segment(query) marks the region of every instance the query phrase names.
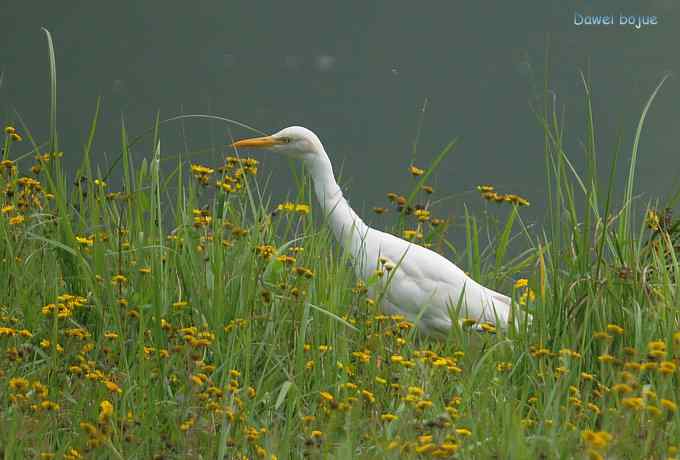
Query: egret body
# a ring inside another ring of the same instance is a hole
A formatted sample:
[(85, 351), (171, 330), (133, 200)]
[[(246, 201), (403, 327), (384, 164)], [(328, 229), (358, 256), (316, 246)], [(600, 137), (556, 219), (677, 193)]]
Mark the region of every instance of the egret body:
[(366, 281), (378, 270), (383, 271), (379, 286), (371, 286), (369, 290), (384, 289), (381, 306), (386, 313), (402, 315), (417, 326), (420, 331), (430, 335), (446, 335), (452, 324), (452, 318), (471, 319), (481, 323), (489, 323), (505, 329), (510, 321), (518, 325), (517, 318), (512, 318), (512, 306), (510, 298), (481, 285), (466, 275), (461, 269), (441, 255), (431, 250), (393, 235), (367, 226), (350, 206), (335, 179), (331, 162), (319, 138), (311, 131), (302, 127), (293, 126), (284, 129), (273, 135), (236, 141), (233, 145), (236, 149), (255, 148), (264, 148), (302, 161), (311, 176), (316, 196), (336, 239), (351, 256), (357, 277)]

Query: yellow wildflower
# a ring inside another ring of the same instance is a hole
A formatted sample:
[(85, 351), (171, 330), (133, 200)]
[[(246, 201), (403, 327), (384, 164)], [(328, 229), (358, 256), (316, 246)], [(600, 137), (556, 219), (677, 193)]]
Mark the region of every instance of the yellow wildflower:
[(655, 211), (651, 209), (647, 211), (646, 218), (646, 223), (648, 227), (649, 228), (654, 231), (659, 231), (660, 229), (660, 218), (659, 214)]
[(65, 453), (64, 454), (64, 460), (79, 460), (83, 458), (79, 451), (73, 448), (71, 448)]
[(518, 303), (521, 305), (526, 305), (528, 301), (529, 302), (534, 302), (536, 298), (535, 292), (530, 288), (527, 288), (524, 292), (520, 297)]
[(608, 324), (607, 327), (607, 331), (614, 334), (618, 335), (622, 335), (624, 333), (624, 329), (622, 327), (615, 324)]
[(21, 215), (17, 215), (9, 219), (9, 224), (15, 226), (13, 225), (18, 225), (22, 224), (26, 220), (25, 216)]
[(27, 379), (20, 377), (16, 377), (9, 380), (8, 385), (11, 390), (17, 392), (22, 393), (28, 390), (29, 386), (29, 382)]
[(599, 431), (585, 430), (581, 432), (581, 437), (586, 445), (595, 449), (605, 449), (614, 437), (609, 433), (604, 431)]
[(127, 282), (127, 278), (123, 275), (121, 274), (117, 274), (112, 277), (112, 283), (115, 284), (123, 284)]
[(419, 221), (424, 222), (430, 219), (430, 212), (424, 209), (417, 209), (414, 213), (415, 216)]
[(664, 375), (668, 375), (672, 374), (676, 371), (676, 367), (677, 368), (675, 363), (671, 361), (664, 361), (659, 364), (658, 372)]
[(420, 232), (416, 230), (404, 230), (402, 233), (403, 238), (407, 240), (418, 239), (422, 239), (424, 235)]
[(103, 382), (106, 387), (109, 391), (113, 393), (122, 394), (122, 389), (114, 382), (110, 380), (104, 380)]
[(472, 433), (469, 429), (465, 428), (459, 428), (455, 430), (456, 434), (457, 434), (460, 436), (468, 437), (472, 435)]
[(661, 399), (660, 402), (661, 406), (667, 410), (672, 413), (676, 412), (678, 408), (676, 403), (670, 400), (666, 399)]
[(630, 398), (625, 398), (621, 400), (622, 404), (627, 408), (635, 410), (640, 410), (644, 409), (644, 402), (642, 398), (640, 397), (628, 397)]
[(614, 357), (610, 355), (605, 353), (605, 354), (598, 356), (598, 361), (599, 361), (604, 364), (609, 364), (615, 362), (615, 358)]
[(369, 403), (374, 403), (375, 401), (375, 397), (373, 393), (367, 390), (363, 390), (362, 389), (361, 394)]
[(103, 400), (100, 404), (100, 409), (99, 418), (100, 422), (105, 423), (113, 414), (114, 409), (112, 403), (107, 400)]
[(520, 278), (514, 283), (514, 287), (517, 289), (519, 289), (524, 288), (528, 286), (528, 279), (524, 278)]

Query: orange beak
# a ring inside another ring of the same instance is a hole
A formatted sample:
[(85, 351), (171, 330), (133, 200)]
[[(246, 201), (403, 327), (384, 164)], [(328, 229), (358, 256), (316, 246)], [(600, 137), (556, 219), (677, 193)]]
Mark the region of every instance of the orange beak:
[(267, 148), (276, 145), (281, 144), (282, 142), (270, 136), (265, 136), (263, 137), (259, 137), (240, 140), (235, 142), (231, 144), (232, 147), (240, 149), (249, 148)]

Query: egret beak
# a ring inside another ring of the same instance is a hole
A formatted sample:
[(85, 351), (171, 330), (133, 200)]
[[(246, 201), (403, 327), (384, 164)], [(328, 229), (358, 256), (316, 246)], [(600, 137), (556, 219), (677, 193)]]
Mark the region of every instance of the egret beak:
[(263, 137), (259, 137), (240, 140), (235, 142), (231, 144), (232, 147), (240, 149), (245, 148), (266, 148), (283, 143), (281, 141), (271, 136), (265, 136)]

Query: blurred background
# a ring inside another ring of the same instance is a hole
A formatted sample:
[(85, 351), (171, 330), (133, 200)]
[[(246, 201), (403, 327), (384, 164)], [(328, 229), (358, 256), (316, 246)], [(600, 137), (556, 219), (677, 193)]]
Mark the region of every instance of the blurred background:
[[(57, 62), (60, 143), (68, 165), (78, 165), (98, 96), (102, 96), (102, 112), (93, 154), (104, 170), (119, 154), (121, 119), (132, 137), (152, 128), (157, 111), (163, 119), (182, 114), (204, 113), (235, 119), (269, 133), (295, 123), (312, 129), (321, 137), (354, 207), (365, 212), (386, 202), (386, 191), (407, 192), (413, 184), (407, 172), (420, 119), (423, 123), (414, 164), (425, 167), (453, 137), (461, 140), (458, 149), (443, 162), (433, 184), (439, 196), (454, 196), (438, 206), (438, 216), (458, 216), (464, 202), (480, 205), (474, 186), (488, 182), (503, 191), (523, 195), (533, 203), (525, 215), (537, 222), (542, 222), (545, 181), (542, 129), (531, 108), (542, 96), (548, 50), (549, 87), (566, 116), (566, 144), (570, 158), (581, 172), (585, 134), (584, 93), (579, 71), (586, 73), (592, 84), (599, 162), (606, 179), (610, 160), (621, 135), (620, 186), (628, 162), (636, 123), (646, 99), (665, 72), (680, 73), (680, 3), (672, 0), (583, 2), (556, 0), (537, 2), (471, 2), (390, 0), (373, 2), (263, 1), (258, 2), (157, 0), (104, 2), (22, 0), (0, 9), (0, 73), (0, 114), (4, 122), (18, 123), (19, 115), (40, 141), (48, 138), (49, 81), (46, 39), (40, 27), (49, 28), (54, 38)], [(669, 195), (680, 173), (680, 81), (675, 76), (666, 82), (649, 114), (640, 147), (638, 188), (644, 200)], [(227, 151), (226, 140), (254, 134), (244, 129), (203, 119), (169, 123), (162, 128), (163, 156), (202, 150), (192, 161), (216, 165)], [(656, 15), (660, 24), (639, 29), (621, 26), (577, 27), (573, 22), (575, 14)], [(277, 171), (270, 184), (279, 202), (293, 191), (287, 161), (258, 154), (265, 175)], [(135, 161), (152, 156), (149, 142), (134, 146)], [(121, 189), (115, 178), (109, 182), (111, 190)]]

